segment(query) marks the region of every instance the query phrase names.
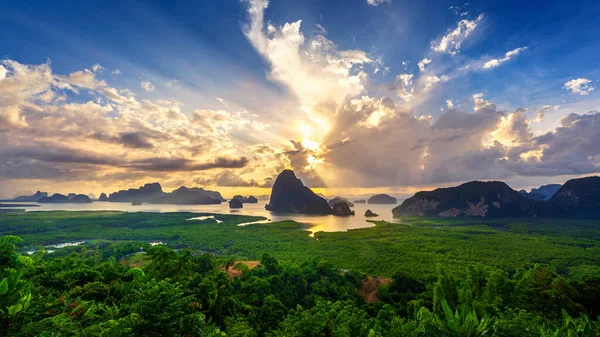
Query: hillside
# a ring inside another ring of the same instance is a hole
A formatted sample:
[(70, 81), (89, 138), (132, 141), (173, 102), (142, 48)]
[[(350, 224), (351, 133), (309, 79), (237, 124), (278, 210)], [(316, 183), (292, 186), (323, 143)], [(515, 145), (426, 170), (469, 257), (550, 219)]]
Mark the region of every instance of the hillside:
[(450, 188), (440, 188), (433, 191), (423, 191), (406, 200), (392, 211), (395, 217), (406, 216), (429, 216), (452, 217), (462, 216), (479, 217), (535, 217), (539, 212), (538, 203), (525, 197), (501, 181), (486, 182), (474, 181)]

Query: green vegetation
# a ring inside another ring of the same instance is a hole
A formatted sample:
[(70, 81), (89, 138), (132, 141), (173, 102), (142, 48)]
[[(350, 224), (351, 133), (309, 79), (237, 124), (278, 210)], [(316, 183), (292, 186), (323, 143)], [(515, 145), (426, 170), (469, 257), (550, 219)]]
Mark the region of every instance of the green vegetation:
[(450, 271), (463, 273), (468, 265), (476, 263), (497, 267), (512, 273), (518, 268), (536, 263), (549, 265), (552, 271), (572, 277), (596, 276), (600, 274), (600, 221), (581, 220), (429, 219), (417, 218), (404, 220), (403, 224), (376, 222), (376, 227), (340, 232), (319, 232), (310, 237), (301, 224), (289, 221), (241, 226), (236, 224), (259, 220), (264, 218), (234, 215), (215, 215), (222, 223), (209, 219), (200, 221), (188, 219), (209, 214), (177, 213), (67, 212), (0, 213), (0, 235), (19, 235), (24, 241), (21, 252), (37, 250), (46, 245), (87, 240), (92, 245), (99, 242), (161, 241), (173, 248), (189, 248), (234, 257), (239, 260), (258, 260), (263, 253), (268, 253), (281, 260), (299, 263), (317, 258), (325, 259), (341, 269), (352, 269), (378, 276), (390, 276), (399, 268), (415, 277), (436, 276), (436, 266), (441, 264)]
[[(186, 220), (203, 214), (179, 213), (59, 212), (0, 213), (0, 332), (13, 336), (391, 336), (600, 336), (600, 223), (592, 221), (546, 220), (405, 219), (402, 224), (379, 222), (372, 228), (335, 233), (317, 233), (312, 237), (297, 223), (291, 221), (241, 226), (236, 225), (262, 218), (216, 214), (216, 219)], [(380, 285), (377, 302), (367, 304), (359, 292), (368, 275), (391, 276), (392, 282)], [(86, 240), (84, 245), (62, 248), (49, 255), (43, 247), (48, 245)], [(235, 262), (241, 260), (261, 260), (255, 269)], [(238, 277), (230, 278), (223, 270), (229, 265)], [(149, 241), (162, 241), (168, 245), (150, 246)], [(23, 252), (40, 250), (29, 257)]]

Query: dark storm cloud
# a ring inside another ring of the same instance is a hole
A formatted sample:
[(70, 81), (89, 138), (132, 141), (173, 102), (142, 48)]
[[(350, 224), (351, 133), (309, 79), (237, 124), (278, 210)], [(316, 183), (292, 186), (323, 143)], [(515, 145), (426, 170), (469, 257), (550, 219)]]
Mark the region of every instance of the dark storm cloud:
[(126, 132), (120, 134), (117, 136), (113, 136), (105, 134), (97, 133), (93, 134), (91, 138), (102, 141), (110, 143), (120, 144), (125, 147), (137, 149), (149, 149), (155, 146), (150, 142), (151, 136), (144, 132)]
[(6, 179), (56, 179), (67, 175), (74, 176), (70, 170), (58, 168), (50, 163), (32, 160), (19, 161), (0, 159), (0, 177)]
[(218, 157), (213, 161), (201, 163), (183, 158), (163, 158), (157, 157), (155, 158), (146, 158), (132, 161), (125, 166), (138, 170), (147, 171), (160, 171), (165, 172), (188, 171), (201, 171), (222, 168), (244, 168), (250, 161), (245, 157), (236, 158)]
[(100, 166), (131, 169), (141, 172), (156, 172), (201, 171), (222, 168), (244, 168), (250, 161), (245, 157), (236, 158), (218, 157), (212, 161), (200, 162), (183, 158), (175, 158), (155, 157), (131, 160), (121, 155), (110, 156), (59, 146), (41, 146), (5, 150), (0, 152), (0, 172), (8, 177), (15, 178), (39, 179), (56, 177), (72, 171), (87, 168), (89, 171), (89, 166)]
[(0, 153), (1, 157), (9, 159), (26, 160), (32, 159), (46, 162), (66, 164), (86, 164), (99, 165), (118, 166), (124, 164), (123, 160), (97, 154), (86, 151), (63, 147), (38, 146), (40, 147), (34, 147), (14, 149), (10, 149)]
[(128, 133), (122, 133), (119, 138), (123, 145), (127, 147), (134, 148), (153, 148), (153, 144), (148, 140), (148, 136), (141, 132), (130, 132)]

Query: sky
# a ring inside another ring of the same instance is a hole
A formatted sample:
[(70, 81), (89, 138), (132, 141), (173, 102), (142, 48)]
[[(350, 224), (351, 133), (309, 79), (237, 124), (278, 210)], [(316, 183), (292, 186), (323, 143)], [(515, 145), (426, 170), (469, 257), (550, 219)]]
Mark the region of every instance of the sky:
[(403, 196), (422, 190), (474, 180), (503, 180), (516, 189), (563, 182), (571, 178), (597, 174), (600, 170), (600, 64), (597, 57), (600, 51), (600, 1), (442, 1), (358, 0), (70, 1), (53, 2), (24, 0), (0, 2), (0, 198), (43, 190), (53, 193), (105, 193), (159, 181), (166, 191), (183, 186), (216, 189), (228, 198), (236, 194), (268, 195), (278, 172), (290, 167), (307, 185), (326, 195), (360, 196), (382, 192)]

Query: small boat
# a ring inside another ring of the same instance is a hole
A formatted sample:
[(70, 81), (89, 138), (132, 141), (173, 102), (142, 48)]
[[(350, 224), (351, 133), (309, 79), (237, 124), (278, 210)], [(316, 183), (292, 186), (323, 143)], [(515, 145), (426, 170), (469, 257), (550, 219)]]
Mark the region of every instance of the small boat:
[(142, 202), (140, 201), (135, 201), (130, 205), (137, 206), (143, 205), (142, 204)]

